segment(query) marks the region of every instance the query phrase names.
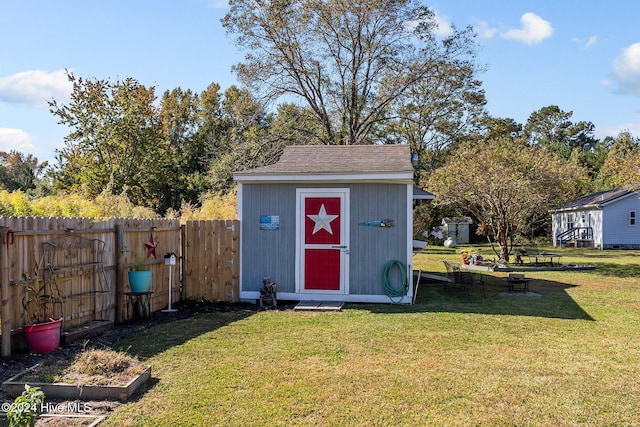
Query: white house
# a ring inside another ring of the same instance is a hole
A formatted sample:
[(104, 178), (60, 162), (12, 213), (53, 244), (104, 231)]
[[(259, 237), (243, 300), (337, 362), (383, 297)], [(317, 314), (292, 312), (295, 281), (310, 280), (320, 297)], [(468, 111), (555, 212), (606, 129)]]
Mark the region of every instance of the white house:
[(553, 245), (557, 246), (598, 247), (602, 249), (640, 249), (640, 226), (638, 222), (640, 211), (640, 192), (623, 189), (616, 189), (591, 194), (551, 210)]

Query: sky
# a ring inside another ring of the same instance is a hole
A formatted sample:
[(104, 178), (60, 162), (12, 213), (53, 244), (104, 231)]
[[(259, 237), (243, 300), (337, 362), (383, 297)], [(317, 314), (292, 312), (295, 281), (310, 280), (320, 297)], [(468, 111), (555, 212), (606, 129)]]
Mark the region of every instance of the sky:
[[(65, 69), (84, 79), (104, 79), (115, 82), (131, 77), (146, 86), (155, 86), (157, 95), (177, 87), (201, 93), (210, 83), (219, 83), (223, 91), (237, 82), (230, 68), (244, 58), (226, 34), (220, 22), (230, 8), (225, 0), (0, 0), (0, 151), (15, 150), (34, 155), (41, 161), (53, 161), (56, 149), (62, 148), (70, 129), (58, 123), (49, 110), (48, 99), (67, 104), (71, 90)], [(557, 105), (561, 110), (572, 113), (572, 122), (587, 121), (594, 123), (596, 137), (617, 136), (620, 131), (629, 131), (636, 137), (640, 136), (640, 31), (637, 26), (640, 4), (638, 0), (481, 0), (425, 0), (424, 4), (436, 11), (441, 36), (470, 25), (476, 30), (479, 47), (477, 62), (487, 70), (478, 75), (486, 94), (488, 112), (492, 117), (511, 118), (524, 125), (532, 113), (546, 106)]]

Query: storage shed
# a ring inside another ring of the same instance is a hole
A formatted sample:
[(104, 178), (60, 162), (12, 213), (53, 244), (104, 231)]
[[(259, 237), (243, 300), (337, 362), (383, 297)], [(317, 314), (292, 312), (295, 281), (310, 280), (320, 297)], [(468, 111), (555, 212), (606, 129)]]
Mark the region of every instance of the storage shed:
[[(241, 224), (240, 299), (257, 300), (265, 276), (277, 284), (278, 299), (295, 301), (392, 302), (410, 303), (414, 287), (411, 279), (413, 176), (410, 149), (405, 145), (357, 145), (353, 146), (290, 146), (285, 149), (279, 161), (273, 165), (234, 173), (234, 179), (238, 185), (238, 216)], [(393, 295), (399, 289), (401, 295)]]
[(441, 230), (443, 231), (445, 237), (450, 237), (458, 244), (470, 244), (470, 226), (473, 222), (470, 217), (444, 217), (441, 222), (442, 226)]

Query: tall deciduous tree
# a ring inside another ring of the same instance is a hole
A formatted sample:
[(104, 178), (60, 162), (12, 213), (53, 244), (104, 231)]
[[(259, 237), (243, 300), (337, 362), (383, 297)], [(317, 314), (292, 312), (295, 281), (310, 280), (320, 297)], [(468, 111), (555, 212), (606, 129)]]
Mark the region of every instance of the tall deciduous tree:
[(380, 138), (410, 144), (412, 155), (417, 155), (418, 163), (414, 180), (419, 184), (423, 170), (431, 171), (440, 165), (448, 149), (458, 142), (467, 138), (473, 132), (477, 132), (476, 121), (482, 116), (486, 102), (480, 81), (475, 78), (476, 71), (470, 63), (444, 64), (434, 73), (425, 77), (409, 87), (404, 96), (396, 100), (393, 110), (397, 117), (390, 126), (381, 128), (382, 134)]
[(485, 116), (477, 119), (477, 125), (480, 131), (482, 138), (487, 139), (497, 139), (503, 137), (507, 137), (516, 138), (521, 136), (523, 126), (512, 118), (497, 118), (489, 116)]
[(432, 174), (429, 186), (436, 194), (438, 204), (449, 204), (471, 214), (479, 223), (478, 231), (485, 235), (498, 255), (507, 261), (516, 238), (524, 236), (529, 229), (531, 220), (542, 215), (548, 216), (548, 209), (576, 197), (582, 193), (588, 180), (586, 171), (574, 164), (563, 160), (543, 147), (530, 147), (521, 139), (502, 138), (490, 139), (483, 142), (463, 145), (453, 152), (447, 163)]
[(113, 84), (105, 80), (86, 80), (69, 73), (68, 77), (73, 84), (71, 100), (67, 105), (61, 105), (55, 100), (50, 102), (51, 112), (59, 118), (59, 123), (70, 127), (71, 131), (65, 138), (65, 147), (58, 151), (55, 178), (59, 187), (80, 192), (95, 197), (107, 188), (115, 195), (126, 190), (132, 202), (138, 205), (153, 207), (158, 196), (154, 188), (165, 175), (162, 171), (166, 153), (164, 149), (158, 111), (155, 102), (154, 87), (145, 87), (132, 78)]
[(20, 190), (28, 192), (36, 188), (38, 181), (49, 162), (39, 163), (37, 158), (29, 154), (22, 153), (12, 149), (10, 152), (0, 152), (0, 183), (1, 187), (9, 191)]
[(435, 36), (438, 25), (433, 11), (412, 0), (230, 0), (230, 12), (224, 18), (223, 25), (239, 46), (248, 52), (244, 62), (234, 67), (239, 79), (253, 89), (271, 99), (283, 96), (296, 101), (301, 100), (313, 111), (315, 120), (322, 132), (319, 136), (325, 144), (350, 144), (371, 143), (374, 128), (394, 116), (392, 108), (408, 91), (429, 76), (443, 75), (448, 67), (466, 67), (475, 54), (474, 34), (471, 28), (460, 31), (453, 28), (452, 34), (442, 38)]
[(269, 118), (262, 105), (251, 94), (247, 89), (241, 89), (235, 86), (230, 86), (225, 92), (221, 102), (220, 126), (218, 126), (217, 144), (215, 148), (215, 154), (216, 160), (211, 165), (209, 172), (213, 191), (227, 193), (233, 186), (232, 174), (234, 171), (258, 167), (275, 161), (271, 147), (267, 138)]
[[(162, 97), (160, 114), (167, 153), (167, 161), (163, 172), (168, 176), (169, 180), (162, 180), (159, 190), (162, 194), (160, 209), (161, 213), (168, 209), (179, 211), (184, 201), (190, 205), (198, 205), (201, 195), (211, 189), (207, 175), (214, 153), (216, 129), (220, 119), (220, 88), (218, 84), (213, 83), (199, 95), (178, 88), (165, 92)], [(209, 133), (209, 128), (214, 130)]]
[(614, 141), (612, 146), (608, 153), (600, 172), (599, 180), (601, 181), (601, 185), (607, 189), (614, 187), (630, 187), (636, 189), (640, 188), (640, 138), (634, 138), (630, 132), (626, 131), (620, 133)]

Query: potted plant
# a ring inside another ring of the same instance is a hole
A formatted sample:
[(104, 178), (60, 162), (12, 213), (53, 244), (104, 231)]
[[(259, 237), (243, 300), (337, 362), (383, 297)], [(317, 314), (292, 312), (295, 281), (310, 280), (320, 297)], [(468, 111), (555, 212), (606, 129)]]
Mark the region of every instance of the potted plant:
[(483, 265), (483, 259), (480, 254), (480, 250), (472, 247), (467, 247), (460, 250), (462, 257), (462, 263), (465, 265)]
[(152, 272), (146, 262), (146, 258), (142, 257), (138, 257), (130, 267), (128, 274), (129, 283), (133, 293), (145, 293), (149, 291), (152, 277)]
[(46, 353), (58, 349), (60, 342), (62, 318), (54, 318), (54, 307), (57, 303), (62, 307), (62, 301), (59, 290), (58, 285), (56, 281), (46, 281), (39, 282), (35, 278), (31, 278), (25, 273), (23, 273), (21, 279), (13, 284), (22, 285), (23, 293), (22, 303), (23, 311), (23, 318), (27, 324), (22, 326), (22, 330), (27, 346), (30, 351), (38, 353)]
[(462, 260), (462, 264), (466, 265), (470, 264), (471, 254), (470, 250), (467, 248), (463, 249), (462, 248), (459, 252), (461, 255)]

